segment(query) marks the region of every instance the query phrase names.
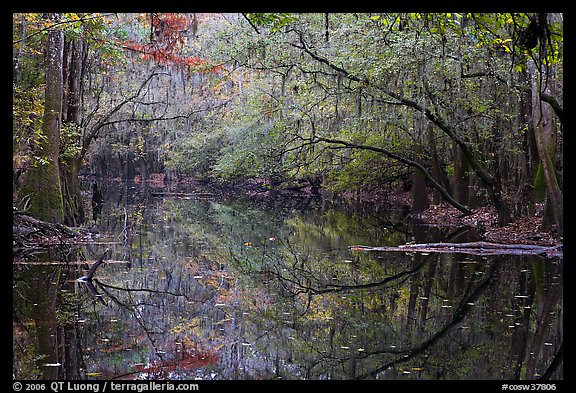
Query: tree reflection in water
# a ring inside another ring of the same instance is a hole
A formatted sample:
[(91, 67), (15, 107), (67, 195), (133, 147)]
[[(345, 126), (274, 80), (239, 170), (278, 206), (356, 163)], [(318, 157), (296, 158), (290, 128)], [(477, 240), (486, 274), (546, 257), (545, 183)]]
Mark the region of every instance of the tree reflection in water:
[[(258, 204), (230, 196), (194, 197), (194, 190), (180, 198), (155, 198), (149, 190), (127, 193), (128, 187), (108, 187), (98, 223), (101, 244), (69, 246), (67, 250), (31, 257), (36, 261), (57, 260), (60, 265), (14, 264), (14, 374), (17, 378), (238, 379), (505, 379), (562, 378), (562, 259), (530, 256), (474, 256), (458, 254), (365, 253), (347, 250), (351, 244), (395, 245), (413, 241), (465, 241), (468, 231), (449, 228), (427, 228), (386, 212), (359, 213), (325, 204), (303, 206), (296, 200), (269, 201)], [(108, 246), (116, 263), (102, 264), (94, 281), (95, 294), (75, 281), (90, 265), (77, 265), (75, 261), (92, 261)]]

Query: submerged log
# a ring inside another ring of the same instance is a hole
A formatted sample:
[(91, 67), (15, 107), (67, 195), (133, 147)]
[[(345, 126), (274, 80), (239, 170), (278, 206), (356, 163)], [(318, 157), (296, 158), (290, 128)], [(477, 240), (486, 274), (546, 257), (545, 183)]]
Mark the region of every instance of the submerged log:
[(78, 277), (78, 281), (91, 281), (95, 272), (100, 265), (104, 262), (104, 258), (109, 251), (108, 247), (101, 256), (95, 262), (91, 267), (87, 274), (79, 278)]
[(475, 255), (530, 255), (559, 256), (563, 256), (562, 245), (552, 246), (546, 246), (527, 244), (504, 244), (478, 241), (480, 242), (452, 243), (435, 243), (409, 244), (394, 246), (380, 246), (376, 247), (357, 245), (347, 247), (353, 251), (399, 252), (444, 253), (463, 253)]

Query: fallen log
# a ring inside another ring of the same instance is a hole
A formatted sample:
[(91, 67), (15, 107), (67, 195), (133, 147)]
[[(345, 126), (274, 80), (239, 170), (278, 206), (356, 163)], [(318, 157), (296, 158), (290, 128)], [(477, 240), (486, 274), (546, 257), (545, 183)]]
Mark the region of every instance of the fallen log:
[(452, 243), (433, 243), (409, 244), (394, 246), (377, 246), (377, 247), (358, 245), (347, 247), (352, 251), (398, 252), (443, 253), (463, 253), (475, 255), (531, 255), (554, 256), (563, 256), (562, 245), (552, 246), (545, 246), (529, 244), (503, 244), (480, 241), (478, 242)]
[(55, 245), (80, 245), (85, 244), (96, 245), (119, 244), (120, 241), (111, 240), (109, 235), (104, 236), (97, 233), (91, 233), (92, 228), (78, 227), (69, 227), (62, 224), (46, 222), (27, 215), (13, 208), (13, 257), (17, 258), (39, 253), (45, 252), (48, 247)]

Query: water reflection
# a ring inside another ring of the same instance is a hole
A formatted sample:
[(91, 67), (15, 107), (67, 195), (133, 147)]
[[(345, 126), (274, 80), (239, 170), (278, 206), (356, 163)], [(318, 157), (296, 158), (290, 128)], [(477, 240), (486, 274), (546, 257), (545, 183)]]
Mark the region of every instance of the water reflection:
[[(353, 244), (393, 245), (411, 242), (472, 240), (470, 231), (422, 226), (391, 213), (366, 211), (359, 214), (317, 202), (305, 205), (299, 200), (272, 200), (256, 203), (211, 190), (164, 191), (141, 189), (131, 183), (102, 185), (105, 199), (97, 221), (99, 234), (92, 245), (59, 247), (14, 264), (14, 375), (20, 379), (88, 379), (92, 378), (147, 379), (530, 379), (545, 375), (557, 380), (563, 377), (562, 362), (553, 361), (562, 344), (562, 259), (527, 256), (473, 256), (458, 254), (367, 253), (347, 250)], [(106, 247), (111, 249), (110, 258), (96, 272), (92, 288), (77, 281)]]

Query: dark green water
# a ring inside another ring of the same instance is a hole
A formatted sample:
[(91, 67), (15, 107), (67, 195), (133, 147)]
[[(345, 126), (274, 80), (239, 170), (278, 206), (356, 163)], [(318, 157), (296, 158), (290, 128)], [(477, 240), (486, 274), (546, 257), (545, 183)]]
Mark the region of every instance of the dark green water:
[[(458, 254), (369, 253), (349, 250), (350, 245), (397, 245), (409, 242), (472, 241), (470, 232), (457, 228), (432, 228), (414, 224), (398, 211), (378, 211), (373, 206), (345, 207), (320, 201), (279, 198), (252, 200), (208, 189), (190, 188), (175, 196), (135, 184), (102, 183), (106, 201), (96, 222), (98, 234), (93, 235), (93, 244), (61, 246), (13, 262), (13, 373), (16, 379), (402, 379), (430, 380), (479, 379), (533, 379), (546, 372), (562, 343), (562, 258), (547, 259), (533, 256), (473, 256)], [(76, 281), (108, 246), (110, 252), (94, 276), (93, 287)], [(563, 363), (552, 373), (552, 379), (563, 379)]]

